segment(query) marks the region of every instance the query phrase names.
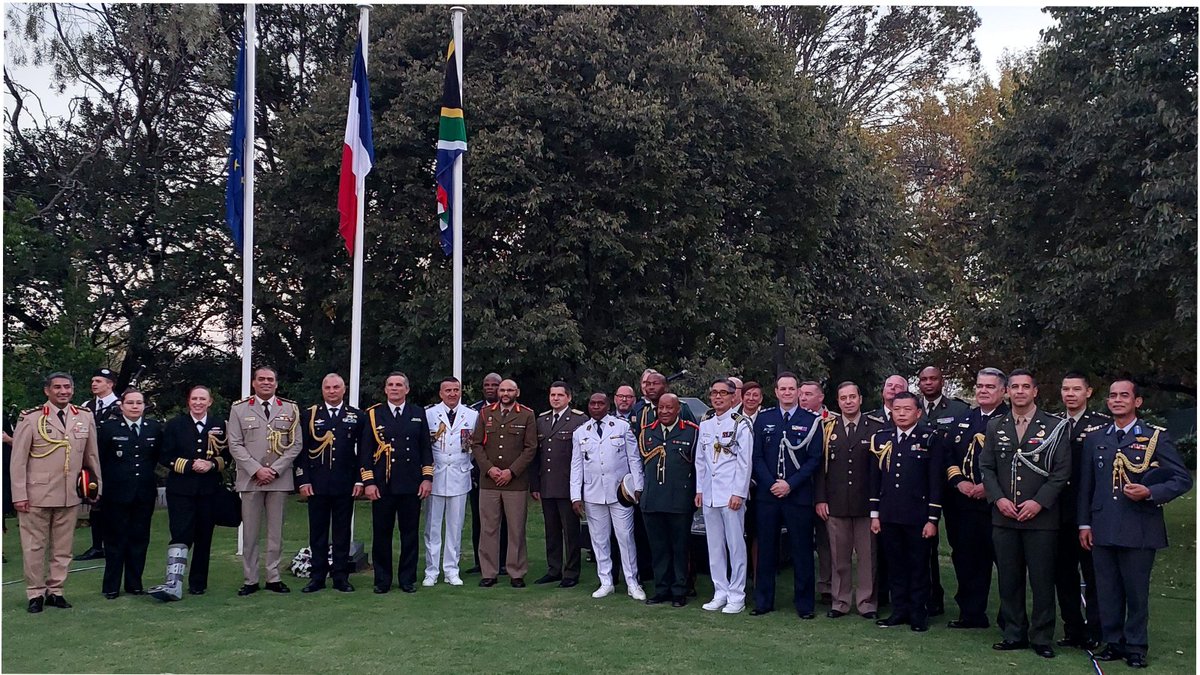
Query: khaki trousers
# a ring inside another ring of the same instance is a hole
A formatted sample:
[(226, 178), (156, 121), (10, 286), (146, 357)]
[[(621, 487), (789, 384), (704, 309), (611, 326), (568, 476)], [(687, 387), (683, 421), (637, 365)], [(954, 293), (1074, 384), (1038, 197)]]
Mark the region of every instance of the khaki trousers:
[[(28, 600), (47, 594), (61, 596), (72, 558), (73, 539), (79, 506), (59, 507), (41, 507), (31, 506), (28, 513), (18, 513), (23, 554), (23, 567)], [(49, 576), (46, 575), (46, 561), (47, 547), (50, 554)]]
[(262, 522), (265, 515), (267, 532), (266, 571), (266, 582), (270, 584), (281, 580), (279, 569), (281, 557), (284, 508), (288, 493), (283, 491), (240, 492), (243, 533), (243, 555), (244, 583), (248, 585), (257, 584), (259, 579), (259, 544)]
[(499, 536), (501, 517), (506, 522), (508, 530), (508, 543), (506, 569), (511, 579), (523, 579), (528, 571), (528, 563), (526, 545), (526, 527), (528, 491), (524, 490), (498, 490), (481, 488), (479, 500), (482, 529), (479, 550), (481, 573), (483, 578), (495, 579), (499, 572)]
[(852, 559), (857, 558), (857, 609), (860, 614), (877, 611), (877, 595), (874, 587), (875, 573), (875, 537), (870, 533), (870, 517), (831, 518), (826, 522), (830, 548), (832, 609), (849, 613), (852, 590)]

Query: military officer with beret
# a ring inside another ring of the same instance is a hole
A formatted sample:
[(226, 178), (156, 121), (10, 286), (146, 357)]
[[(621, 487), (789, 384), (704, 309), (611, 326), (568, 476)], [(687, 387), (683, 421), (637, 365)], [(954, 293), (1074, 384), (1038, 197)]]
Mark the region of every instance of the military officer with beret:
[[(329, 373), (322, 380), (322, 402), (305, 409), (301, 426), (303, 447), (295, 462), (295, 480), (301, 495), (306, 498), (309, 521), (309, 538), (312, 562), (311, 578), (301, 592), (310, 593), (324, 589), (326, 577), (331, 575), (334, 589), (341, 592), (350, 592), (354, 590), (348, 579), (351, 569), (350, 552), (352, 519), (355, 498), (363, 494), (358, 448), (363, 422), (363, 411), (347, 404), (344, 398), (346, 389), (344, 380), (338, 373)], [(332, 539), (332, 569), (328, 554)]]
[[(109, 368), (101, 368), (93, 373), (90, 384), (93, 397), (81, 406), (91, 412), (98, 430), (103, 421), (120, 413), (119, 398), (114, 391), (116, 373)], [(87, 550), (75, 557), (78, 562), (105, 558), (105, 535), (108, 530), (104, 522), (105, 510), (103, 504), (97, 503), (89, 507), (88, 520), (92, 544)]]
[[(644, 488), (642, 469), (636, 438), (629, 423), (619, 417), (610, 415), (607, 395), (598, 392), (591, 395), (588, 402), (589, 421), (577, 427), (572, 434), (573, 451), (571, 462), (570, 493), (573, 508), (578, 515), (586, 514), (592, 546), (596, 558), (600, 587), (592, 594), (592, 598), (602, 598), (614, 593), (613, 562), (611, 554), (611, 539), (615, 535), (621, 555), (621, 565), (630, 597), (642, 601), (646, 599), (638, 574), (634, 534), (634, 510), (631, 504), (622, 502), (632, 496), (636, 500)], [(631, 496), (625, 484), (628, 476), (632, 490)]]
[(1150, 576), (1157, 550), (1168, 547), (1163, 505), (1192, 489), (1192, 479), (1166, 430), (1146, 423), (1136, 415), (1143, 401), (1137, 384), (1123, 377), (1111, 383), (1107, 401), (1113, 422), (1088, 431), (1083, 452), (1087, 464), (1081, 470), (1077, 509), (1080, 546), (1091, 552), (1096, 576), (1102, 636), (1108, 646), (1094, 657), (1100, 661), (1113, 661), (1124, 658), (1130, 667), (1147, 667)]
[(374, 593), (381, 594), (389, 592), (392, 581), (392, 544), (394, 527), (398, 526), (400, 537), (400, 556), (396, 574), (397, 584), (404, 593), (414, 593), (418, 558), (418, 536), (421, 502), (431, 494), (434, 470), (431, 438), (424, 409), (406, 401), (410, 386), (407, 376), (400, 372), (392, 372), (385, 379), (384, 392), (387, 400), (366, 409), (366, 422), (362, 428), (359, 450), (361, 476), (367, 498), (372, 502), (372, 554), (374, 570)]
[[(1008, 651), (1032, 647), (1035, 653), (1045, 658), (1054, 657), (1052, 644), (1055, 624), (1054, 563), (1057, 536), (1061, 522), (1059, 496), (1070, 476), (1071, 454), (1065, 421), (1036, 407), (1037, 385), (1030, 370), (1016, 369), (1008, 377), (1008, 393), (1012, 408), (1010, 412), (989, 422), (979, 465), (988, 500), (992, 504), (993, 539), (998, 568), (1002, 641), (993, 645), (994, 650)], [(1026, 614), (1026, 578), (1033, 597), (1032, 613)]]
[(226, 432), (226, 421), (211, 413), (212, 391), (205, 385), (193, 385), (188, 392), (188, 410), (167, 422), (164, 429), (160, 463), (168, 469), (165, 492), (167, 501), (170, 535), (165, 582), (149, 590), (150, 595), (162, 601), (176, 601), (182, 599), (184, 574), (190, 552), (192, 564), (187, 577), (187, 592), (193, 595), (205, 594), (207, 588), (211, 545), (214, 526), (214, 504), (223, 489), (225, 467), (231, 460)]
[(836, 392), (841, 414), (826, 430), (823, 461), (815, 481), (816, 515), (827, 523), (832, 571), (831, 585), (832, 605), (826, 616), (830, 618), (838, 618), (849, 613), (853, 587), (851, 576), (853, 565), (857, 558), (857, 590), (854, 594), (859, 615), (868, 619), (877, 619), (877, 604), (875, 582), (876, 539), (870, 530), (870, 466), (872, 459), (870, 448), (873, 435), (883, 428), (883, 424), (862, 414), (860, 389), (854, 382), (842, 382)]
[(699, 426), (680, 417), (682, 404), (675, 394), (664, 393), (657, 398), (656, 417), (638, 433), (639, 452), (643, 463), (644, 489), (639, 501), (648, 536), (655, 578), (655, 595), (645, 601), (652, 606), (670, 601), (675, 608), (687, 605), (688, 542), (694, 508), (696, 482), (694, 462), (699, 438)]
[[(757, 502), (757, 529), (760, 540), (758, 570), (754, 592), (755, 606), (750, 616), (759, 616), (774, 611), (779, 539), (782, 526), (790, 533), (811, 533), (814, 514), (814, 479), (822, 458), (822, 427), (816, 415), (798, 406), (799, 380), (793, 373), (783, 372), (776, 379), (775, 394), (780, 405), (760, 411), (754, 429), (753, 474), (757, 484), (754, 498)], [(798, 616), (804, 620), (814, 619), (813, 540), (811, 536), (788, 536), (793, 562), (793, 603)]]
[(447, 377), (439, 383), (440, 402), (426, 408), (427, 423), (430, 432), (434, 463), (432, 490), (427, 511), (425, 535), (426, 560), (424, 586), (436, 585), (440, 565), (446, 581), (453, 586), (462, 586), (459, 570), (460, 548), (473, 464), (470, 452), (470, 437), (474, 430), (478, 416), (477, 412), (461, 403), (461, 384), (457, 378)]
[[(1093, 392), (1088, 376), (1081, 372), (1073, 371), (1066, 374), (1061, 382), (1060, 397), (1064, 404), (1071, 447), (1072, 462), (1071, 478), (1060, 495), (1062, 520), (1059, 532), (1055, 582), (1058, 601), (1064, 627), (1064, 638), (1056, 643), (1063, 647), (1078, 647), (1088, 650), (1097, 650), (1102, 639), (1099, 605), (1096, 593), (1096, 582), (1091, 553), (1079, 546), (1077, 510), (1078, 495), (1081, 473), (1086, 465), (1084, 458), (1084, 444), (1089, 428), (1095, 431), (1111, 423), (1111, 418), (1101, 412), (1088, 409), (1088, 402)], [(1081, 573), (1083, 582), (1083, 589), (1081, 598)]]
[(472, 452), (481, 475), (480, 504), (482, 523), (480, 546), (480, 559), (482, 571), (481, 587), (494, 587), (499, 569), (499, 532), (502, 519), (508, 526), (508, 546), (507, 565), (511, 585), (516, 588), (525, 588), (524, 577), (528, 570), (525, 529), (527, 516), (529, 480), (528, 471), (533, 463), (537, 448), (536, 418), (532, 410), (517, 402), (520, 392), (516, 382), (507, 378), (499, 384), (497, 402), (482, 409), (471, 439)]
[(142, 579), (150, 536), (150, 526), (157, 498), (157, 483), (155, 470), (161, 451), (163, 428), (158, 421), (144, 417), (145, 403), (143, 392), (129, 388), (122, 393), (119, 404), (120, 416), (110, 416), (100, 424), (98, 431), (98, 447), (103, 474), (106, 478), (105, 511), (105, 539), (108, 543), (101, 591), (108, 600), (118, 598), (123, 576), (125, 592), (137, 595), (144, 594)]
[(286, 498), (294, 488), (293, 465), (302, 448), (302, 439), (299, 431), (300, 415), (297, 403), (277, 396), (277, 370), (268, 366), (261, 366), (254, 370), (252, 385), (255, 394), (232, 405), (228, 423), (229, 450), (237, 465), (236, 490), (241, 494), (243, 563), (244, 583), (237, 595), (244, 596), (259, 591), (259, 539), (264, 519), (267, 531), (266, 576), (265, 589), (278, 593), (287, 593), (290, 589), (282, 582), (279, 569), (282, 550), (282, 535)]
[(908, 624), (913, 632), (928, 631), (928, 606), (931, 581), (928, 572), (928, 563), (940, 516), (944, 466), (943, 437), (932, 427), (920, 422), (921, 415), (916, 396), (908, 392), (899, 392), (892, 400), (891, 410), (894, 426), (878, 430), (872, 438), (870, 450), (874, 459), (870, 466), (871, 484), (871, 530), (880, 537), (890, 571), (892, 614), (875, 622), (882, 628)]
[(980, 460), (989, 421), (1008, 413), (1008, 407), (1004, 402), (1007, 378), (1002, 371), (989, 367), (978, 371), (975, 386), (975, 398), (978, 405), (952, 426), (948, 439), (946, 469), (947, 485), (943, 499), (946, 531), (958, 585), (955, 599), (959, 608), (959, 617), (949, 622), (948, 627), (954, 629), (989, 628), (987, 605), (992, 587), (992, 570), (995, 559), (992, 540), (991, 511), (980, 471)]
[(533, 499), (541, 502), (545, 526), (546, 538), (547, 573), (535, 581), (536, 585), (558, 581), (561, 588), (569, 588), (577, 585), (581, 566), (580, 519), (571, 507), (570, 486), (573, 431), (588, 419), (580, 410), (570, 408), (572, 393), (568, 383), (557, 381), (551, 385), (548, 396), (551, 409), (540, 414), (537, 419), (538, 450), (529, 477), (530, 489)]
[[(83, 468), (92, 471), (98, 494), (103, 495), (95, 424), (91, 412), (70, 404), (74, 389), (73, 379), (67, 373), (55, 372), (46, 377), (44, 389), (48, 401), (41, 406), (23, 412), (13, 433), (13, 452), (9, 474), (12, 487), (14, 509), (18, 512), (29, 613), (40, 613), (46, 604), (60, 608), (71, 608), (62, 592), (68, 572), (78, 509), (81, 499), (77, 486)], [(47, 552), (50, 557), (49, 575), (45, 574)]]
[(710, 573), (714, 586), (714, 597), (702, 609), (730, 614), (738, 614), (744, 609), (747, 568), (747, 557), (744, 522), (746, 500), (749, 494), (753, 444), (753, 432), (748, 418), (732, 409), (736, 384), (722, 377), (710, 384), (710, 401), (714, 407), (701, 420), (695, 462), (697, 478), (695, 506), (702, 509), (706, 532)]

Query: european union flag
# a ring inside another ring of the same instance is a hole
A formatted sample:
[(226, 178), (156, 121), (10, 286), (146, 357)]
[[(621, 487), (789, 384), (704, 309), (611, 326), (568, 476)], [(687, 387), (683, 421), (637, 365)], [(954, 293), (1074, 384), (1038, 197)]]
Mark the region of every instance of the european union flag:
[(246, 126), (244, 113), (245, 67), (245, 42), (244, 37), (240, 46), (235, 77), (232, 113), (232, 128), (230, 140), (230, 157), (228, 165), (228, 177), (226, 193), (226, 220), (233, 240), (240, 253), (242, 249), (243, 237), (244, 171)]

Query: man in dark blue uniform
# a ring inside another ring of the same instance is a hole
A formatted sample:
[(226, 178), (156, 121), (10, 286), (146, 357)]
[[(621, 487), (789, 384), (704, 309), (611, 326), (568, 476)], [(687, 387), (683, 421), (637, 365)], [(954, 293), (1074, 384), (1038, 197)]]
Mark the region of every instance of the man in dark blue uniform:
[(1079, 540), (1082, 547), (1091, 552), (1095, 570), (1103, 638), (1108, 646), (1095, 657), (1104, 662), (1124, 658), (1129, 666), (1139, 668), (1147, 666), (1149, 593), (1151, 571), (1157, 550), (1168, 546), (1162, 506), (1192, 489), (1192, 480), (1166, 431), (1137, 419), (1137, 411), (1143, 402), (1137, 385), (1129, 379), (1119, 379), (1111, 384), (1107, 403), (1113, 418), (1112, 423), (1087, 433), (1084, 450), (1086, 465), (1081, 472), (1078, 504)]
[(345, 402), (345, 382), (339, 374), (329, 373), (322, 381), (322, 402), (307, 408), (301, 421), (303, 433), (303, 447), (295, 462), (295, 481), (302, 496), (307, 498), (312, 566), (311, 579), (301, 592), (310, 593), (323, 589), (330, 570), (328, 551), (332, 537), (332, 586), (341, 593), (355, 590), (347, 579), (352, 569), (349, 556), (354, 499), (363, 493), (357, 448), (363, 425), (363, 413)]
[[(92, 412), (98, 430), (100, 424), (111, 417), (120, 415), (119, 397), (114, 393), (114, 387), (117, 376), (115, 372), (107, 368), (101, 368), (94, 372), (90, 383), (93, 397), (80, 406)], [(92, 544), (87, 550), (74, 558), (77, 562), (105, 558), (105, 535), (109, 529), (104, 522), (106, 511), (105, 504), (97, 503), (89, 507), (88, 520), (92, 538)]]
[(696, 481), (694, 464), (699, 428), (697, 424), (682, 419), (680, 415), (682, 404), (674, 394), (665, 394), (658, 400), (657, 416), (648, 426), (637, 432), (638, 447), (644, 466), (645, 486), (639, 500), (649, 540), (655, 578), (655, 594), (646, 600), (646, 604), (654, 605), (670, 601), (674, 607), (686, 606), (688, 545), (696, 491)]
[(397, 523), (400, 534), (400, 558), (395, 579), (404, 593), (415, 593), (421, 501), (431, 494), (433, 471), (432, 446), (424, 409), (406, 401), (410, 382), (404, 373), (394, 372), (387, 376), (384, 388), (387, 401), (370, 407), (365, 412), (367, 419), (362, 428), (359, 449), (361, 476), (367, 498), (372, 501), (372, 554), (374, 569), (374, 593), (388, 593), (392, 582), (392, 533)]
[[(1085, 465), (1083, 450), (1087, 429), (1099, 430), (1111, 423), (1111, 418), (1101, 412), (1089, 410), (1087, 405), (1093, 390), (1087, 375), (1080, 372), (1068, 372), (1062, 380), (1060, 395), (1065, 407), (1072, 455), (1072, 467), (1071, 478), (1060, 495), (1062, 517), (1057, 548), (1055, 585), (1064, 627), (1064, 638), (1057, 642), (1058, 646), (1097, 650), (1102, 639), (1095, 577), (1091, 554), (1079, 545), (1077, 512), (1078, 492), (1081, 472)], [(1081, 599), (1081, 572), (1083, 581), (1083, 595)]]
[(890, 592), (893, 610), (889, 617), (877, 620), (877, 625), (887, 627), (908, 624), (913, 632), (928, 631), (928, 607), (931, 579), (928, 573), (929, 560), (940, 516), (944, 461), (943, 438), (933, 427), (919, 422), (921, 415), (916, 396), (908, 392), (900, 392), (893, 398), (891, 408), (894, 427), (878, 431), (872, 439), (871, 487), (872, 531), (880, 536), (890, 570)]
[(144, 594), (142, 579), (150, 536), (150, 527), (157, 496), (155, 469), (162, 441), (162, 425), (155, 420), (143, 418), (145, 403), (142, 392), (130, 388), (121, 395), (120, 413), (104, 420), (98, 428), (98, 445), (102, 474), (105, 479), (105, 529), (104, 538), (107, 543), (102, 591), (107, 599), (118, 598), (123, 575), (125, 592), (137, 595)]
[(787, 527), (793, 561), (794, 606), (801, 619), (814, 619), (813, 542), (811, 536), (797, 536), (797, 533), (812, 533), (814, 512), (814, 476), (822, 460), (823, 436), (818, 417), (798, 406), (799, 380), (793, 373), (785, 372), (777, 377), (775, 391), (779, 406), (760, 411), (754, 427), (754, 447), (752, 472), (757, 485), (755, 489), (757, 531), (760, 543), (752, 616), (759, 616), (774, 611), (775, 587), (778, 562), (778, 541), (782, 525)]
[(979, 469), (979, 456), (982, 450), (988, 422), (1009, 412), (1004, 400), (1007, 378), (1003, 372), (995, 368), (984, 368), (977, 374), (975, 388), (976, 407), (951, 425), (948, 434), (949, 445), (946, 455), (946, 477), (948, 482), (943, 498), (945, 527), (958, 584), (955, 599), (959, 608), (959, 617), (947, 624), (952, 629), (989, 628), (987, 606), (992, 587), (992, 570), (995, 557), (992, 542), (991, 509)]

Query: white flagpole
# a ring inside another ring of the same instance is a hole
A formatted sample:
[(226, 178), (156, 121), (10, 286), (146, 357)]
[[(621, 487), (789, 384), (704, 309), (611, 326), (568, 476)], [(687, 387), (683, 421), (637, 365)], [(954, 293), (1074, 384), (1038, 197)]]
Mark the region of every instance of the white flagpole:
[[(254, 206), (255, 70), (256, 36), (255, 7), (252, 2), (246, 4), (244, 15), (244, 38), (246, 46), (245, 77), (246, 90), (243, 94), (243, 111), (246, 130), (243, 153), (244, 165), (243, 246), (242, 390), (242, 398), (247, 398), (251, 394), (253, 306), (252, 302), (254, 257)], [(238, 524), (237, 555), (243, 555), (243, 526)]]
[[(351, 406), (357, 408), (359, 404), (361, 373), (361, 343), (364, 246), (365, 176), (356, 176), (356, 221), (353, 266), (351, 354), (349, 395)], [(365, 68), (368, 61), (369, 4), (359, 4), (360, 16), (359, 35)], [(355, 510), (352, 508), (350, 529), (352, 542), (354, 538), (355, 522)], [(360, 119), (360, 125), (366, 122)]]
[[(462, 381), (463, 322), (463, 155), (459, 155), (453, 166), (453, 193), (452, 216), (453, 257), (453, 375)], [(453, 13), (452, 26), (457, 74), (461, 101), (463, 88), (463, 17), (467, 8), (460, 6), (456, 6), (451, 8)], [(465, 114), (465, 101), (463, 107)]]
[[(353, 265), (352, 316), (351, 354), (349, 396), (351, 406), (358, 407), (360, 392), (362, 297), (364, 249), (365, 176), (356, 176), (356, 222)], [(369, 4), (359, 4), (360, 12), (359, 36), (365, 66), (367, 62), (368, 50)]]

